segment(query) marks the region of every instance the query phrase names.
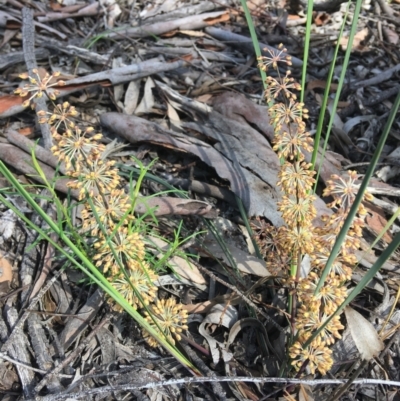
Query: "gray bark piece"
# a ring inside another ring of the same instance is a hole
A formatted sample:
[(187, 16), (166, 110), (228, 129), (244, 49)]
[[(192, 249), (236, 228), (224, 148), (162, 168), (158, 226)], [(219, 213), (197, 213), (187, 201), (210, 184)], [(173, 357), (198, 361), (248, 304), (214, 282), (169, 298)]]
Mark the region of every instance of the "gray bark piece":
[[(28, 228), (28, 234), (26, 240), (26, 244), (21, 264), (20, 271), (20, 275), (21, 283), (22, 287), (25, 287), (21, 294), (21, 302), (24, 304), (27, 300), (31, 290), (33, 281), (33, 277), (36, 270), (36, 266), (37, 262), (40, 258), (40, 254), (38, 251), (38, 245), (32, 247), (32, 245), (37, 238), (37, 235), (35, 235), (34, 231)], [(38, 219), (38, 215), (34, 215), (35, 224), (39, 223)]]
[[(135, 116), (129, 116), (116, 113), (103, 113), (100, 118), (102, 126), (108, 129), (115, 134), (120, 136), (132, 143), (146, 141), (152, 143), (164, 145), (192, 153), (197, 156), (204, 162), (215, 169), (220, 177), (229, 181), (233, 192), (242, 199), (249, 215), (264, 215), (275, 225), (281, 226), (283, 222), (277, 210), (276, 203), (279, 199), (278, 195), (272, 187), (257, 176), (251, 172), (241, 167), (239, 162), (236, 157), (232, 155), (232, 161), (230, 160), (210, 145), (197, 139), (174, 132), (166, 130), (157, 124)], [(218, 118), (217, 114), (214, 118)], [(221, 119), (225, 118), (221, 115)]]
[[(53, 369), (54, 365), (53, 361), (48, 351), (49, 347), (48, 341), (43, 328), (40, 323), (38, 315), (32, 312), (28, 319), (28, 328), (32, 346), (33, 350), (34, 350), (37, 363), (40, 369), (47, 371)], [(47, 385), (47, 387), (50, 393), (56, 393), (61, 392), (62, 388), (59, 381), (57, 377), (53, 376)]]
[(102, 355), (102, 364), (108, 364), (116, 361), (116, 354), (115, 341), (114, 337), (110, 331), (104, 326), (96, 335), (97, 339), (99, 343)]
[[(0, 70), (3, 70), (7, 68), (15, 65), (24, 62), (24, 54), (21, 50), (20, 52), (16, 52), (0, 55)], [(37, 48), (39, 49), (35, 49), (35, 58), (38, 60), (48, 59), (50, 53), (47, 49), (41, 48)]]
[(227, 12), (225, 11), (217, 11), (215, 12), (210, 12), (197, 15), (192, 15), (168, 21), (161, 21), (144, 25), (137, 27), (131, 27), (115, 32), (106, 33), (102, 36), (105, 38), (117, 40), (124, 39), (127, 37), (142, 38), (155, 35), (159, 36), (165, 33), (175, 30), (196, 30), (204, 28), (210, 24), (209, 21), (215, 18), (219, 18)]
[(218, 112), (213, 111), (209, 116), (208, 121), (204, 124), (193, 123), (181, 124), (185, 128), (190, 128), (200, 132), (204, 135), (217, 141), (214, 148), (231, 161), (238, 182), (243, 182), (242, 189), (237, 195), (241, 198), (249, 215), (266, 216), (274, 225), (281, 226), (283, 222), (277, 209), (277, 203), (282, 198), (276, 190), (277, 175), (279, 171), (279, 164), (276, 155), (272, 150), (267, 140), (260, 135), (248, 125), (241, 124), (235, 121), (228, 120)]
[[(13, 342), (9, 348), (8, 352), (11, 357), (17, 361), (31, 366), (30, 354), (28, 348), (28, 340), (20, 328), (15, 328), (19, 332), (15, 333)], [(23, 391), (25, 397), (29, 399), (33, 396), (33, 392), (36, 382), (34, 372), (31, 370), (18, 365), (15, 366), (18, 373)], [(7, 305), (4, 309), (4, 311), (9, 327), (14, 328), (18, 320), (18, 314), (15, 308), (9, 305), (12, 301), (12, 297), (7, 301)]]
[(67, 349), (76, 339), (88, 326), (89, 322), (95, 317), (103, 303), (105, 298), (103, 292), (98, 289), (93, 294), (86, 303), (78, 312), (79, 319), (75, 318), (71, 318), (66, 325), (60, 336), (60, 342), (64, 345), (64, 349)]
[(3, 345), (6, 341), (9, 335), (8, 329), (6, 324), (4, 320), (2, 315), (0, 313), (0, 340), (2, 344)]

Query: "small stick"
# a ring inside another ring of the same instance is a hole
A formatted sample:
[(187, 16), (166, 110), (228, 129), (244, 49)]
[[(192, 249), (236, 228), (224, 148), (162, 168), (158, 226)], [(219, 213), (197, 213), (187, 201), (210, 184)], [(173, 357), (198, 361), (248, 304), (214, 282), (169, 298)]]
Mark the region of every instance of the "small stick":
[[(33, 77), (33, 69), (37, 69), (37, 65), (35, 57), (35, 30), (33, 16), (33, 10), (25, 6), (22, 10), (22, 25), (23, 47), (24, 56), (29, 75)], [(44, 142), (44, 148), (49, 149), (53, 146), (52, 138), (49, 125), (46, 123), (44, 124), (40, 124), (40, 127), (42, 134)], [(43, 97), (41, 98), (36, 98), (35, 101), (36, 106), (35, 108), (36, 112), (43, 111), (48, 112), (46, 101)]]

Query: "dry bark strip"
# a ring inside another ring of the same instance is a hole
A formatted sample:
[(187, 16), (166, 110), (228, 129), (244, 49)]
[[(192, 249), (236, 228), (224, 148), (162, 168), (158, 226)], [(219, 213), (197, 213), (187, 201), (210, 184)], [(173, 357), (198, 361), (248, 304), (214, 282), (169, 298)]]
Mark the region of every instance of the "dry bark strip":
[(117, 32), (112, 32), (104, 35), (103, 38), (114, 39), (126, 39), (126, 37), (142, 38), (155, 35), (158, 36), (171, 31), (180, 30), (195, 30), (202, 29), (213, 24), (229, 20), (229, 15), (225, 10), (223, 11), (211, 12), (198, 15), (194, 15), (170, 21), (162, 21), (151, 24), (143, 25), (139, 27), (133, 27), (124, 29)]
[(96, 1), (86, 6), (84, 5), (78, 5), (69, 8), (69, 13), (64, 6), (61, 12), (49, 12), (44, 16), (38, 16), (37, 18), (39, 22), (43, 23), (56, 21), (65, 19), (70, 18), (80, 18), (85, 17), (96, 16), (100, 17), (103, 13), (103, 9), (100, 6), (99, 2)]
[[(9, 142), (25, 152), (29, 155), (31, 155), (33, 150), (34, 151), (36, 159), (54, 168), (58, 167), (58, 161), (57, 157), (53, 155), (50, 151), (36, 144), (31, 140), (20, 134), (16, 131), (9, 129), (6, 134)], [(64, 175), (66, 171), (64, 163), (59, 167), (59, 171)]]
[[(1, 144), (0, 149), (0, 160), (24, 174), (29, 176), (37, 182), (45, 184), (44, 180), (39, 175), (32, 165), (31, 155), (26, 153), (22, 150), (10, 144)], [(67, 183), (71, 180), (64, 178), (58, 178), (55, 183), (55, 188), (56, 190), (66, 194), (70, 191), (73, 197), (78, 198), (79, 192), (75, 190), (71, 190), (67, 187)], [(39, 165), (49, 182), (53, 181), (56, 173), (54, 169), (43, 163), (39, 162)]]
[(105, 66), (109, 64), (111, 60), (109, 56), (101, 55), (93, 51), (87, 49), (72, 45), (66, 45), (64, 43), (53, 38), (46, 37), (41, 35), (37, 35), (35, 43), (43, 47), (42, 52), (45, 51), (48, 53), (47, 49), (51, 50), (52, 55), (61, 53), (66, 54), (72, 57), (77, 57), (85, 62), (90, 63), (97, 65)]
[[(66, 81), (66, 86), (49, 88), (49, 93), (52, 93), (52, 89), (56, 89), (60, 92), (59, 97), (63, 97), (76, 92), (87, 88), (93, 85), (100, 85), (107, 86), (125, 83), (155, 74), (173, 70), (183, 66), (187, 63), (182, 60), (171, 62), (167, 62), (159, 58), (154, 58), (140, 63), (92, 74), (82, 77)], [(6, 95), (0, 97), (0, 118), (10, 117), (25, 110), (22, 104), (24, 99), (16, 95)]]
[[(220, 28), (212, 27), (207, 27), (205, 30), (207, 34), (208, 34), (215, 38), (232, 46), (237, 47), (241, 49), (247, 53), (253, 55), (255, 54), (254, 47), (251, 38), (228, 31)], [(265, 56), (270, 56), (269, 52), (263, 49), (268, 49), (276, 53), (277, 49), (264, 43), (259, 43), (261, 52)], [(292, 57), (291, 59), (293, 67), (300, 68), (303, 64), (302, 60), (295, 57)], [(287, 53), (282, 53), (282, 57), (286, 57)]]
[[(16, 64), (18, 64), (24, 61), (24, 53), (22, 52), (15, 52), (11, 53), (5, 54), (0, 55), (0, 70), (3, 70)], [(38, 48), (36, 49), (35, 50), (35, 58), (38, 60), (47, 60), (50, 54), (50, 53), (47, 49), (43, 48)]]
[[(25, 7), (22, 9), (23, 23), (22, 29), (23, 43), (23, 51), (26, 65), (30, 76), (35, 76), (33, 70), (37, 69), (37, 63), (35, 57), (35, 33), (33, 15), (33, 10), (29, 8)], [(44, 124), (40, 124), (40, 128), (46, 149), (50, 149), (52, 145), (52, 138), (49, 125), (46, 123)], [(34, 100), (36, 113), (43, 112), (47, 113), (48, 111), (45, 98), (41, 97)]]
[[(241, 198), (250, 215), (264, 215), (276, 225), (281, 226), (283, 222), (277, 210), (276, 202), (280, 199), (274, 188), (266, 183), (250, 172), (241, 168), (235, 160), (230, 160), (210, 145), (202, 141), (181, 134), (166, 130), (157, 124), (135, 116), (129, 116), (117, 113), (106, 113), (100, 116), (100, 123), (107, 129), (131, 143), (147, 142), (182, 151), (189, 152), (197, 156), (204, 162), (210, 166), (215, 168), (220, 177), (226, 179), (230, 182), (232, 191)], [(214, 117), (224, 119), (222, 114)], [(230, 125), (223, 127), (227, 129)]]
[[(0, 160), (13, 167), (22, 173), (28, 175), (37, 182), (44, 184), (46, 183), (38, 174), (32, 165), (31, 155), (32, 149), (35, 149), (35, 153), (38, 163), (48, 182), (53, 182), (56, 176), (57, 159), (50, 152), (14, 131), (9, 130), (7, 137), (10, 141), (17, 145), (3, 144), (0, 147)], [(204, 201), (189, 199), (179, 199), (171, 197), (153, 197), (146, 199), (139, 198), (135, 208), (135, 213), (143, 214), (152, 209), (155, 216), (170, 215), (200, 215), (207, 218), (216, 218), (216, 212), (211, 205)], [(57, 178), (55, 185), (55, 189), (65, 194), (70, 193), (73, 198), (78, 199), (79, 195), (79, 191), (70, 189), (67, 185), (71, 180), (67, 178)], [(18, 147), (22, 147), (27, 153), (26, 153)], [(61, 167), (61, 173), (65, 169)]]
[[(269, 121), (267, 110), (265, 106), (258, 106), (244, 96), (229, 92), (225, 92), (213, 100), (214, 110), (210, 107), (181, 95), (164, 84), (157, 81), (157, 85), (161, 88), (168, 98), (182, 109), (197, 114), (201, 123), (183, 123), (182, 126), (199, 132), (204, 136), (211, 138), (215, 148), (231, 161), (236, 174), (244, 176), (248, 183), (248, 191), (250, 195), (242, 199), (250, 215), (263, 215), (268, 218), (274, 223), (281, 220), (274, 219), (277, 208), (276, 204), (280, 199), (280, 193), (276, 185), (278, 173), (280, 169), (280, 163), (276, 154), (271, 148), (270, 142), (274, 136), (274, 131)], [(322, 200), (317, 197), (316, 204), (318, 215), (331, 213)], [(323, 166), (322, 176), (328, 180), (332, 172), (338, 173), (338, 169), (330, 170), (331, 162)]]
[[(10, 345), (7, 351), (10, 356), (17, 361), (29, 366), (31, 365), (31, 361), (29, 349), (29, 342), (27, 336), (23, 333), (22, 328), (16, 327), (18, 320), (18, 313), (14, 306), (10, 304), (14, 301), (10, 298), (4, 308), (3, 313), (7, 321), (9, 327), (13, 334), (13, 341)], [(25, 398), (30, 398), (33, 394), (34, 387), (36, 384), (35, 376), (33, 371), (17, 364), (15, 367), (18, 373)]]

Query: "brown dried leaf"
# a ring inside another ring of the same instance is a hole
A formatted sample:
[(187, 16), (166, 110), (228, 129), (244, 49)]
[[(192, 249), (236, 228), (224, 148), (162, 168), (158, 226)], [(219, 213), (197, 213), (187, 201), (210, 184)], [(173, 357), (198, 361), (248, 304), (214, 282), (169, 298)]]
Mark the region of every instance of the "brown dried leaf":
[(7, 293), (10, 287), (10, 284), (12, 280), (12, 266), (5, 256), (1, 251), (0, 253), (0, 295), (3, 295)]
[(345, 310), (346, 319), (353, 338), (362, 359), (368, 361), (374, 357), (378, 356), (379, 352), (383, 349), (384, 345), (377, 332), (374, 326), (359, 313), (350, 307), (346, 307)]
[[(355, 35), (352, 45), (352, 51), (363, 52), (370, 51), (370, 48), (363, 45), (362, 43), (368, 36), (369, 32), (368, 28), (364, 28)], [(340, 44), (342, 48), (343, 52), (347, 50), (348, 43), (349, 41), (349, 37), (342, 37), (340, 40)]]

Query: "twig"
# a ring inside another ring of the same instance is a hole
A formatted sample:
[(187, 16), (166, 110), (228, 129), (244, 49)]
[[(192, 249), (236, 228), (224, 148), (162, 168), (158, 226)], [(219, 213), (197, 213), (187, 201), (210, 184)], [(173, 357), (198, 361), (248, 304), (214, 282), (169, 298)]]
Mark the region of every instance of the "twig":
[(397, 65), (393, 67), (388, 69), (381, 73), (376, 75), (373, 77), (365, 80), (361, 80), (350, 85), (356, 88), (371, 86), (378, 84), (387, 80), (391, 78), (396, 72), (400, 71), (400, 64), (397, 64)]
[[(32, 71), (33, 69), (37, 68), (37, 65), (35, 57), (35, 30), (33, 16), (33, 10), (29, 8), (25, 7), (22, 10), (22, 25), (23, 47), (25, 62), (30, 76), (34, 75)], [(40, 127), (42, 134), (44, 142), (44, 147), (49, 150), (52, 146), (52, 138), (49, 125), (47, 124), (40, 124)], [(48, 112), (46, 101), (43, 97), (35, 99), (36, 106), (35, 109), (37, 112), (42, 111)]]
[[(9, 357), (4, 353), (0, 352), (0, 359), (3, 359), (15, 365), (23, 367), (23, 368), (31, 370), (38, 373), (44, 374), (48, 373), (47, 372), (41, 369), (35, 368), (31, 366), (20, 362), (10, 357)], [(65, 378), (69, 378), (70, 379), (74, 377), (73, 375), (69, 375), (61, 374), (60, 376)]]
[[(195, 364), (195, 366), (199, 368), (202, 372), (204, 374), (208, 374), (208, 377), (213, 377), (217, 378), (218, 377), (204, 362), (189, 346), (181, 343), (181, 345)], [(215, 395), (217, 395), (221, 401), (225, 401), (226, 399), (226, 393), (223, 389), (219, 382), (219, 381), (215, 382), (217, 383), (211, 384), (211, 386), (214, 391)]]
[(204, 182), (193, 180), (177, 178), (167, 179), (167, 182), (172, 185), (177, 187), (179, 186), (186, 190), (190, 190), (195, 192), (199, 194), (210, 196), (219, 199), (221, 199), (229, 203), (235, 207), (237, 207), (236, 198), (233, 192), (225, 188), (209, 184)]
[[(288, 378), (253, 377), (191, 377), (187, 378), (174, 379), (143, 384), (132, 384), (117, 386), (106, 386), (99, 388), (90, 389), (79, 393), (73, 393), (74, 400), (81, 398), (87, 400), (90, 396), (98, 394), (114, 393), (117, 391), (129, 391), (141, 389), (150, 389), (174, 385), (199, 383), (210, 382), (247, 382), (256, 383), (305, 384), (311, 386), (334, 384), (343, 384), (347, 381), (343, 379), (326, 379), (312, 380)], [(400, 387), (400, 382), (396, 381), (388, 381), (376, 379), (357, 379), (352, 384), (375, 385), (383, 385)], [(40, 397), (38, 396), (33, 399), (26, 401), (54, 401), (63, 400), (71, 397), (71, 393), (63, 393), (59, 394)]]

